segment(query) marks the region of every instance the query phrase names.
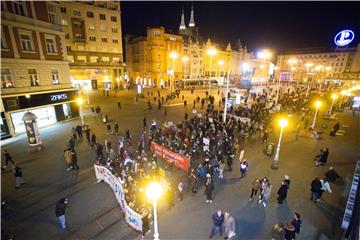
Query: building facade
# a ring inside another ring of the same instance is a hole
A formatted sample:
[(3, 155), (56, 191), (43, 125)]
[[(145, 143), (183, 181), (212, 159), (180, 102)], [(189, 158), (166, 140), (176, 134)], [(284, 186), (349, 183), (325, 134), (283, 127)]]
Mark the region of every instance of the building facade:
[(151, 27), (147, 29), (145, 37), (139, 37), (129, 40), (126, 44), (126, 56), (127, 70), (129, 77), (133, 84), (139, 84), (147, 86), (160, 87), (170, 87), (171, 81), (175, 81), (182, 78), (182, 74), (183, 40), (182, 36), (173, 34), (166, 33), (164, 27)]
[(65, 35), (60, 24), (60, 4), (56, 2), (41, 1), (37, 2), (23, 1), (1, 1), (1, 78), (2, 82), (1, 95), (1, 134), (2, 138), (25, 132), (25, 127), (21, 117), (29, 110), (38, 117), (38, 123), (40, 127), (78, 116), (78, 107), (75, 102), (77, 95), (77, 91), (71, 88), (69, 72), (69, 67), (65, 45)]
[(339, 48), (334, 50), (322, 49), (302, 49), (286, 53), (278, 56), (276, 68), (277, 68), (275, 76), (277, 79), (289, 81), (293, 80), (296, 81), (307, 81), (307, 80), (320, 82), (329, 81), (341, 82), (356, 81), (360, 81), (360, 44), (355, 48)]
[(68, 54), (67, 58), (70, 66), (70, 77), (74, 86), (81, 86), (94, 89), (99, 88), (108, 89), (122, 87), (125, 81), (124, 74), (121, 19), (120, 5), (119, 1), (60, 1), (60, 23), (63, 27), (65, 32), (65, 41), (66, 49)]

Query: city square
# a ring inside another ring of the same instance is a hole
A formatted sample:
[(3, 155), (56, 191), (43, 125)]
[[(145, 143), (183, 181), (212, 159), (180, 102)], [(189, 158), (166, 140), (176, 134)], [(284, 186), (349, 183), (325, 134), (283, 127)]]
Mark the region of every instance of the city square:
[[(248, 41), (257, 38), (255, 31), (241, 35), (221, 29), (227, 20), (209, 28), (213, 22), (205, 13), (212, 10), (235, 12), (244, 7), (254, 10), (261, 6), (295, 10), (289, 3), (235, 2), (173, 2), (63, 1), (56, 2), (32, 1), (2, 1), (2, 33), (1, 148), (2, 154), (1, 197), (2, 239), (267, 239), (359, 239), (359, 212), (360, 200), (358, 182), (360, 171), (360, 53), (358, 13), (340, 16), (336, 27), (326, 26), (318, 39), (305, 41), (290, 39), (276, 45), (276, 38), (269, 34), (269, 39)], [(331, 3), (316, 3), (313, 7), (335, 9)], [(139, 22), (134, 11), (141, 6), (143, 17)], [(310, 4), (297, 3), (297, 9), (308, 9)], [(340, 9), (355, 5), (351, 2), (338, 5)], [(176, 14), (164, 13), (163, 9), (176, 10)], [(158, 15), (145, 14), (158, 11)], [(312, 34), (303, 32), (304, 38)]]

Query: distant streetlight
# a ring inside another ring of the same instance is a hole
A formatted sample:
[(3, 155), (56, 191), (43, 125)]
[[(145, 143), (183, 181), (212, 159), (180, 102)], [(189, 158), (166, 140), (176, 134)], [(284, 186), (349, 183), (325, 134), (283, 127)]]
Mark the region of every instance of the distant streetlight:
[(283, 132), (283, 129), (288, 125), (288, 121), (285, 119), (280, 119), (279, 124), (280, 128), (281, 126), (280, 134), (277, 147), (276, 153), (274, 159), (272, 163), (271, 168), (276, 169), (280, 168), (279, 167), (279, 157), (281, 141)]
[(182, 60), (184, 64), (183, 74), (183, 78), (185, 76), (184, 72), (187, 71), (187, 63), (189, 59), (188, 56), (184, 56), (183, 55)]
[(320, 105), (321, 107), (321, 102), (320, 101), (316, 101), (315, 104), (316, 110), (313, 121), (311, 128), (314, 129), (315, 129), (315, 125), (318, 112)]
[(177, 59), (178, 55), (179, 54), (175, 51), (171, 51), (169, 56), (170, 56), (171, 61), (172, 59), (172, 71), (173, 69), (172, 77), (170, 77), (170, 94), (172, 94), (173, 90), (173, 81), (175, 77), (175, 60)]
[(159, 240), (158, 226), (157, 219), (157, 201), (162, 194), (163, 192), (163, 190), (160, 184), (156, 182), (153, 182), (148, 185), (146, 190), (147, 198), (153, 202), (153, 207), (154, 225), (154, 240)]
[(337, 97), (337, 96), (338, 95), (334, 94), (330, 97), (332, 98), (332, 102), (331, 107), (329, 113), (330, 117), (331, 116), (334, 103), (334, 102)]
[(84, 121), (82, 108), (83, 100), (82, 98), (79, 98), (76, 100), (79, 105), (79, 113), (81, 120), (81, 125), (84, 126)]

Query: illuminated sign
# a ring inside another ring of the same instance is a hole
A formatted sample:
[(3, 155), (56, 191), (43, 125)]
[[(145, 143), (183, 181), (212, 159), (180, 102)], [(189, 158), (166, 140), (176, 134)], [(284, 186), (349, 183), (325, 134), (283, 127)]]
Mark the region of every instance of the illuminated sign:
[(50, 95), (50, 100), (53, 101), (65, 100), (69, 98), (68, 97), (66, 93), (64, 93), (60, 94)]
[(351, 30), (343, 30), (336, 34), (335, 38), (334, 39), (335, 44), (340, 47), (345, 46), (349, 44), (353, 41), (355, 35), (354, 34)]

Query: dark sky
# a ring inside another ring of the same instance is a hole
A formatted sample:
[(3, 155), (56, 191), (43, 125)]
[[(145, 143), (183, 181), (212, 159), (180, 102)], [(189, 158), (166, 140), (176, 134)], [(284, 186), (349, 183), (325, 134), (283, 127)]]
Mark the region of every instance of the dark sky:
[[(199, 28), (200, 33), (205, 40), (209, 37), (221, 43), (234, 42), (239, 38), (243, 45), (247, 46), (250, 51), (256, 51), (263, 48), (269, 48), (276, 52), (284, 51), (289, 49), (311, 47), (334, 47), (333, 39), (338, 30), (349, 29), (354, 30), (355, 38), (352, 44), (354, 47), (360, 40), (360, 2), (243, 2), (214, 2), (194, 1), (195, 23)], [(124, 34), (145, 35), (146, 26), (163, 26), (169, 31), (177, 32), (179, 28), (182, 6), (185, 10), (185, 21), (187, 26), (190, 16), (191, 2), (121, 2), (123, 27)]]

